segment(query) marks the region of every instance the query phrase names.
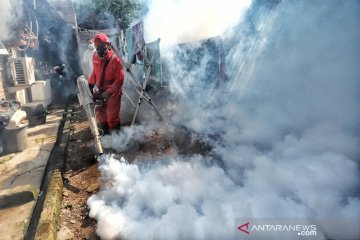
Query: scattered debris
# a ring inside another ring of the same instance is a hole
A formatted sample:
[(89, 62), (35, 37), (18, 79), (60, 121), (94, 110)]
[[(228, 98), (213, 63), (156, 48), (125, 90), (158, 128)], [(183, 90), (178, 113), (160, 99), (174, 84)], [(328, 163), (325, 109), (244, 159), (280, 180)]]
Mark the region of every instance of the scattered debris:
[(62, 226), (58, 232), (57, 237), (58, 240), (65, 240), (72, 239), (74, 238), (74, 234), (70, 229), (65, 226)]
[(100, 188), (100, 184), (101, 183), (97, 182), (92, 184), (85, 190), (89, 193), (92, 193), (96, 191)]
[[(93, 191), (100, 186), (99, 173), (95, 156), (95, 152), (89, 143), (93, 140), (87, 121), (86, 116), (81, 106), (73, 105), (72, 108), (73, 112), (70, 123), (72, 128), (74, 141), (69, 141), (68, 152), (66, 158), (66, 164), (63, 169), (64, 173), (64, 185), (62, 207), (60, 215), (60, 224), (61, 228), (58, 232), (58, 239), (98, 239), (95, 233), (96, 221), (88, 216), (87, 200)], [(65, 232), (65, 237), (59, 238), (60, 232), (61, 231)]]

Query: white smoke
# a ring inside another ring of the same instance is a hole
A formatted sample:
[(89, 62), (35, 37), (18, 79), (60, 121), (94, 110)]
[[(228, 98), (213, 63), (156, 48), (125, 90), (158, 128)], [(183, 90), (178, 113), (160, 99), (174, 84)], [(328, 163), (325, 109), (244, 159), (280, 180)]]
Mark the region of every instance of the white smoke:
[(12, 28), (14, 23), (16, 23), (16, 22), (21, 15), (22, 10), (22, 6), (21, 1), (2, 0), (0, 6), (0, 34), (1, 32), (0, 40), (7, 40), (12, 37), (13, 33), (13, 32)]
[(181, 42), (193, 41), (215, 36), (221, 34), (226, 30), (236, 25), (243, 16), (245, 12), (251, 4), (251, 0), (225, 0), (221, 2), (214, 0), (200, 0), (196, 1), (188, 0), (149, 0), (147, 2), (150, 10), (145, 20), (145, 39), (149, 42), (161, 37), (162, 43), (161, 41), (162, 46), (166, 46)]
[[(240, 192), (236, 191), (237, 187), (225, 174), (224, 170), (216, 166), (206, 167), (200, 162), (204, 161), (200, 156), (192, 158), (189, 162), (173, 160), (165, 164), (155, 163), (151, 166), (137, 165), (128, 165), (124, 159), (120, 161), (108, 156), (100, 157), (100, 169), (104, 177), (110, 184), (100, 195), (96, 195), (90, 198), (89, 205), (91, 209), (90, 216), (95, 217), (98, 221), (97, 233), (104, 239), (113, 239), (117, 237), (123, 237), (127, 239), (221, 239), (228, 234), (228, 230), (233, 227), (234, 214), (232, 207), (237, 205)], [(230, 192), (226, 196), (222, 195), (225, 191)], [(221, 225), (217, 224), (221, 220)], [(203, 232), (208, 229), (208, 233)]]
[(139, 141), (143, 140), (146, 135), (150, 132), (159, 129), (157, 124), (151, 124), (146, 126), (142, 125), (136, 125), (132, 127), (129, 127), (125, 126), (121, 128), (120, 132), (112, 132), (111, 135), (105, 135), (102, 140), (102, 143), (105, 148), (110, 148), (116, 150), (117, 152), (121, 152), (126, 150), (133, 144), (138, 141)]
[(0, 3), (0, 13), (1, 19), (0, 28), (0, 32), (4, 34), (4, 35), (8, 35), (8, 24), (10, 20), (11, 22), (11, 7), (10, 2), (9, 0), (7, 1), (3, 1), (1, 5)]
[[(91, 197), (88, 202), (91, 209), (90, 215), (98, 220), (97, 232), (103, 239), (112, 239), (120, 237), (127, 239), (233, 239), (235, 230), (236, 218), (245, 217), (346, 218), (360, 223), (359, 130), (360, 111), (358, 107), (360, 92), (359, 83), (360, 71), (358, 67), (360, 60), (360, 30), (358, 26), (360, 5), (358, 1), (317, 1), (305, 2), (283, 1), (276, 5), (257, 9), (259, 18), (253, 22), (253, 29), (247, 31), (238, 29), (231, 34), (226, 58), (230, 81), (221, 85), (221, 89), (196, 88), (197, 94), (194, 98), (191, 86), (185, 87), (181, 83), (186, 73), (175, 61), (172, 67), (174, 78), (170, 83), (174, 94), (181, 99), (181, 109), (175, 120), (198, 132), (217, 135), (215, 151), (225, 167), (208, 164), (212, 160), (199, 156), (171, 159), (164, 163), (157, 162), (153, 165), (135, 164), (131, 165), (105, 155), (100, 161), (101, 171), (108, 184), (100, 193)], [(325, 224), (321, 226), (321, 232), (318, 237), (338, 239), (359, 239), (358, 229), (343, 230)], [(196, 74), (207, 71), (201, 63)]]

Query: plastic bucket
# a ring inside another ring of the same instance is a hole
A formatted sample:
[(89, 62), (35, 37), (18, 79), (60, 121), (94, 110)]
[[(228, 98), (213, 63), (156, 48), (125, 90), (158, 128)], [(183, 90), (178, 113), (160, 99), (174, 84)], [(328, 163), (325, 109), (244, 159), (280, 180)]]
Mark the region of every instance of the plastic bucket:
[(27, 148), (27, 130), (28, 124), (23, 124), (17, 127), (8, 127), (8, 126), (3, 129), (3, 135), (2, 133), (3, 139), (3, 147), (4, 153), (12, 153), (21, 151)]

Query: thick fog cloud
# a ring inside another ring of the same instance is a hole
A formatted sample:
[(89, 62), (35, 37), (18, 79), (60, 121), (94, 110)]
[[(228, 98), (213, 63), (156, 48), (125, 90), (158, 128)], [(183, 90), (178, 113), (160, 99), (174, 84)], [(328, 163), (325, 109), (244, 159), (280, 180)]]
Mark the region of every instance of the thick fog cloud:
[(20, 12), (21, 13), (22, 9), (22, 5), (20, 1), (19, 1), (2, 0), (0, 6), (0, 31), (1, 33), (0, 40), (8, 40), (12, 35), (12, 29), (13, 25), (19, 17)]
[[(210, 143), (214, 146), (216, 155), (224, 167), (212, 164), (210, 157), (195, 156), (187, 158), (181, 157), (152, 165), (136, 164), (130, 165), (111, 156), (103, 156), (100, 161), (102, 174), (108, 183), (101, 192), (89, 199), (90, 215), (98, 220), (97, 233), (106, 240), (121, 236), (125, 239), (233, 239), (237, 217), (271, 217), (322, 218), (331, 219), (346, 218), (360, 223), (359, 125), (360, 113), (359, 103), (360, 55), (359, 1), (283, 1), (274, 6), (257, 8), (253, 22), (242, 25), (223, 35), (228, 81), (206, 88), (206, 78), (187, 79), (207, 73), (205, 56), (198, 66), (189, 72), (176, 59), (175, 51), (167, 54), (168, 60), (174, 60), (170, 65), (171, 77), (170, 88), (179, 100), (178, 105), (181, 110), (174, 120), (197, 132), (214, 136)], [(359, 239), (358, 229), (351, 228), (346, 231), (320, 222), (318, 238)]]
[(162, 38), (162, 46), (166, 46), (181, 42), (185, 42), (197, 40), (218, 35), (237, 24), (239, 20), (243, 17), (245, 12), (251, 3), (251, 0), (243, 0), (239, 1), (229, 0), (222, 1), (221, 5), (218, 1), (212, 0), (200, 0), (196, 1), (188, 0), (183, 0), (179, 1), (175, 0), (148, 0), (149, 13), (145, 19), (145, 28), (146, 40), (150, 42), (158, 38)]
[(163, 133), (164, 134), (169, 131), (168, 127), (163, 125), (161, 130), (158, 123), (151, 123), (145, 126), (143, 125), (136, 125), (132, 127), (125, 126), (121, 128), (120, 132), (114, 132), (110, 135), (105, 135), (102, 139), (102, 145), (106, 148), (110, 148), (116, 150), (117, 152), (121, 152), (126, 150), (132, 145), (137, 142), (143, 141), (147, 134), (155, 130)]
[[(1, 19), (0, 30), (4, 35), (8, 35), (8, 27), (7, 27), (10, 17), (11, 17), (10, 12), (11, 8), (10, 1), (4, 1), (0, 6)], [(1, 40), (3, 38), (2, 36)]]

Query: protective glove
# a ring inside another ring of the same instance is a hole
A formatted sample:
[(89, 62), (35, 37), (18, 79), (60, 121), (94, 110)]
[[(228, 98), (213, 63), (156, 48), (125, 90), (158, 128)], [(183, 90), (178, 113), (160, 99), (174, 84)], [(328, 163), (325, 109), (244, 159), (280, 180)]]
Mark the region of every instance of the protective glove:
[(99, 94), (100, 92), (100, 90), (95, 84), (93, 88), (93, 93), (95, 94)]
[(112, 94), (108, 91), (106, 91), (102, 93), (101, 96), (104, 100), (107, 100)]

